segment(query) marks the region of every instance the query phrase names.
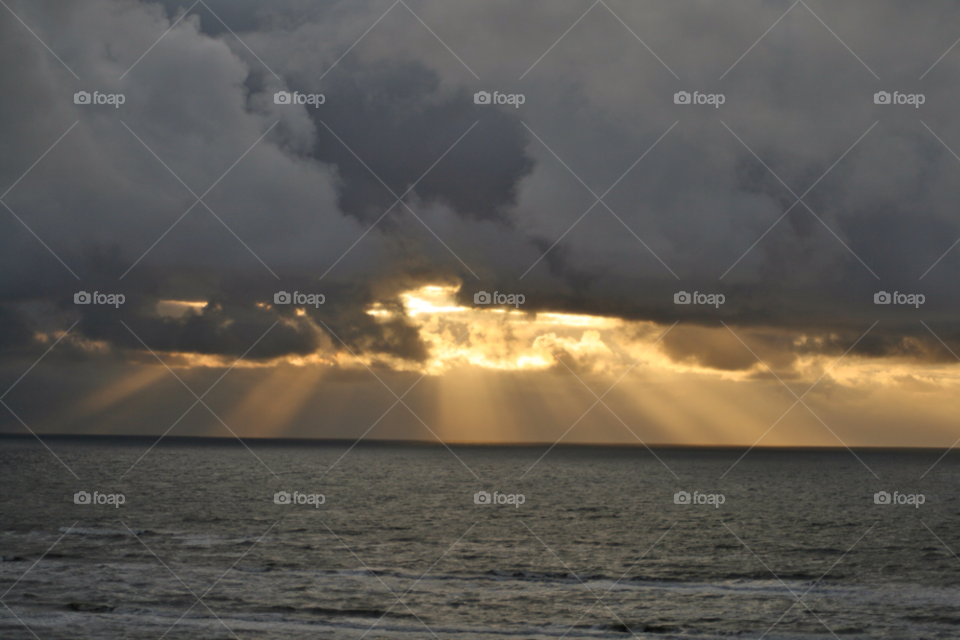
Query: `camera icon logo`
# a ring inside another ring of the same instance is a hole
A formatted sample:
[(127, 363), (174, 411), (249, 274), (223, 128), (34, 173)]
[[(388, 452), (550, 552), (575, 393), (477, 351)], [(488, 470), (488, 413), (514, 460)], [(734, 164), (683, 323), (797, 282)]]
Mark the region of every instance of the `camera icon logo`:
[(681, 91), (674, 94), (674, 104), (691, 104), (691, 94), (685, 91)]
[(874, 94), (874, 104), (891, 104), (891, 94), (885, 91), (881, 91)]
[(488, 492), (484, 491), (480, 491), (474, 494), (474, 500), (475, 504), (484, 505), (492, 503), (492, 497)]
[(81, 491), (74, 494), (74, 503), (80, 505), (86, 505), (91, 504), (91, 495), (85, 491)]
[(74, 304), (91, 304), (92, 300), (92, 297), (90, 293), (83, 291), (81, 291), (74, 294)]
[(881, 491), (874, 494), (874, 500), (875, 504), (891, 504), (891, 495), (885, 491)]
[(677, 292), (674, 296), (674, 300), (675, 304), (691, 304), (692, 300), (692, 297), (690, 293), (683, 291)]
[(82, 105), (91, 103), (91, 96), (89, 92), (84, 91), (80, 91), (75, 93), (73, 97), (74, 103)]
[(674, 494), (674, 504), (691, 504), (691, 497), (689, 493), (685, 491), (680, 491)]
[(274, 500), (275, 504), (286, 505), (291, 503), (291, 494), (285, 491), (281, 491), (274, 494)]
[(274, 294), (274, 304), (290, 304), (292, 301), (292, 297), (290, 293), (285, 291), (281, 291)]
[(874, 304), (891, 304), (892, 300), (892, 297), (890, 293), (883, 291), (874, 294)]
[(479, 91), (474, 94), (474, 100), (475, 104), (491, 104), (491, 93), (484, 91)]
[(281, 91), (274, 94), (274, 103), (284, 105), (291, 104), (292, 100), (291, 94), (285, 91)]
[(483, 291), (475, 293), (474, 298), (475, 304), (491, 304), (492, 301), (492, 297), (490, 293)]

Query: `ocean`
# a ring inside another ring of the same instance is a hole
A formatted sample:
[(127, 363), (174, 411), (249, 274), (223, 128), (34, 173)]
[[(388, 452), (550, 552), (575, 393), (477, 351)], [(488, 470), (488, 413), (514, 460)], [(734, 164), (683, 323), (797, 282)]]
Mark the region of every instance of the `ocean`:
[(959, 458), (937, 452), (810, 450), (672, 449), (558, 446), (481, 447), (416, 445), (254, 441), (167, 439), (148, 452), (152, 439), (46, 438), (59, 460), (33, 438), (3, 437), (0, 441), (0, 637), (7, 639), (294, 639), (695, 638), (957, 638), (960, 634)]

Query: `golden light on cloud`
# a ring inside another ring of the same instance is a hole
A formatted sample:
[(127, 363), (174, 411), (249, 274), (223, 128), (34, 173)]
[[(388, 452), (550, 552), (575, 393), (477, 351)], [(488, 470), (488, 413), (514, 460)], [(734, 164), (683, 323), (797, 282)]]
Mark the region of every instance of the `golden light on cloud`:
[[(553, 313), (528, 313), (515, 307), (479, 306), (462, 306), (455, 300), (460, 286), (443, 286), (431, 285), (401, 294), (405, 315), (418, 329), (421, 339), (430, 346), (431, 357), (421, 371), (436, 375), (455, 367), (467, 365), (504, 371), (543, 370), (557, 365), (555, 354), (560, 352), (569, 353), (576, 362), (590, 361), (591, 368), (600, 369), (607, 368), (601, 361), (617, 358), (601, 336), (600, 330), (609, 332), (621, 326), (622, 321), (595, 316)], [(376, 318), (387, 319), (395, 314), (381, 305), (376, 305), (367, 312)]]
[[(578, 375), (619, 375), (642, 357), (646, 367), (670, 374), (743, 382), (773, 378), (767, 370), (726, 327), (677, 326), (664, 342), (654, 345), (668, 327), (653, 322), (558, 312), (527, 312), (517, 307), (489, 305), (462, 305), (456, 300), (460, 285), (434, 284), (400, 293), (402, 309), (375, 302), (366, 313), (378, 321), (404, 320), (415, 327), (430, 356), (422, 363), (387, 354), (360, 355), (360, 361), (349, 352), (326, 348), (307, 355), (285, 356), (269, 361), (246, 360), (236, 364), (238, 368), (274, 367), (284, 363), (300, 367), (337, 367), (351, 370), (377, 364), (396, 370), (438, 376), (465, 367), (505, 372), (541, 371), (568, 367)], [(778, 376), (801, 392), (818, 379), (850, 389), (865, 387), (906, 387), (930, 393), (960, 386), (960, 370), (950, 364), (932, 365), (904, 359), (846, 356), (841, 366), (834, 366), (839, 356), (816, 353), (816, 347), (824, 338), (801, 335), (788, 340), (767, 330), (737, 330), (741, 337), (759, 351)], [(171, 364), (184, 367), (223, 367), (233, 363), (225, 356), (174, 352)], [(158, 314), (178, 318), (188, 313), (202, 313), (207, 302), (166, 300), (158, 303)], [(295, 309), (296, 322), (314, 323), (305, 310)]]
[[(960, 371), (950, 363), (934, 365), (902, 358), (874, 358), (828, 351), (833, 336), (792, 335), (770, 329), (678, 324), (663, 341), (657, 343), (669, 326), (652, 322), (555, 312), (526, 312), (517, 308), (457, 304), (457, 286), (428, 286), (402, 294), (405, 317), (416, 326), (421, 339), (429, 345), (431, 357), (417, 370), (440, 379), (443, 391), (437, 399), (439, 413), (460, 426), (449, 435), (456, 441), (527, 441), (537, 438), (531, 417), (519, 418), (510, 391), (521, 380), (528, 380), (542, 419), (583, 389), (586, 380), (600, 393), (629, 371), (615, 394), (624, 423), (610, 433), (595, 426), (576, 426), (569, 441), (610, 441), (639, 442), (627, 424), (653, 442), (743, 444), (789, 445), (841, 446), (841, 442), (800, 404), (772, 432), (770, 428), (813, 383), (818, 387), (804, 400), (829, 422), (839, 421), (828, 399), (842, 394), (846, 406), (861, 406), (861, 418), (843, 417), (861, 426), (846, 432), (842, 423), (835, 428), (854, 443), (878, 442), (878, 431), (886, 433), (885, 445), (909, 444), (890, 425), (912, 405), (920, 423), (935, 424), (946, 418), (941, 408), (927, 412), (917, 407), (918, 394), (951, 394), (960, 386)], [(374, 317), (387, 318), (402, 312), (377, 306), (369, 311)], [(874, 420), (874, 429), (862, 429), (864, 419)], [(560, 413), (574, 419), (578, 407)], [(559, 383), (566, 393), (557, 394), (551, 389)], [(898, 398), (898, 407), (889, 406), (893, 397)]]
[[(163, 355), (169, 366), (190, 369), (235, 367), (222, 392), (236, 377), (246, 380), (241, 394), (224, 411), (227, 421), (247, 436), (352, 434), (358, 424), (343, 422), (374, 397), (389, 403), (395, 399), (364, 369), (369, 365), (399, 395), (421, 376), (425, 377), (407, 399), (435, 433), (448, 442), (552, 442), (569, 430), (563, 442), (745, 445), (778, 446), (840, 446), (839, 436), (848, 445), (915, 446), (922, 442), (903, 429), (904, 423), (926, 434), (923, 444), (949, 446), (957, 436), (951, 428), (960, 405), (954, 398), (960, 383), (960, 369), (951, 363), (926, 363), (904, 357), (875, 358), (830, 351), (836, 336), (796, 335), (768, 328), (679, 325), (552, 311), (525, 311), (523, 307), (459, 303), (457, 285), (435, 284), (403, 292), (398, 301), (375, 303), (365, 311), (376, 322), (411, 325), (426, 348), (427, 358), (421, 361), (383, 352), (343, 349), (323, 328), (309, 309), (294, 309), (279, 322), (301, 330), (312, 328), (326, 340), (312, 353), (235, 361), (236, 356), (172, 352)], [(167, 370), (151, 366), (114, 383), (82, 402), (78, 414), (98, 416), (165, 382)], [(423, 425), (399, 406), (371, 434), (371, 438), (433, 438)], [(171, 319), (205, 311), (206, 302), (163, 301), (156, 311)], [(809, 409), (795, 400), (816, 383), (815, 389), (803, 398)], [(97, 344), (77, 343), (84, 351), (97, 350)], [(364, 430), (377, 418), (358, 420)], [(613, 386), (601, 405), (595, 400)], [(772, 367), (776, 378), (751, 351)]]
[(460, 287), (440, 286), (426, 286), (413, 292), (401, 294), (408, 315), (412, 317), (425, 313), (459, 313), (467, 311), (467, 307), (458, 306), (454, 302), (454, 297)]
[(556, 313), (539, 313), (536, 318), (540, 324), (551, 324), (572, 327), (602, 328), (609, 329), (616, 328), (622, 326), (622, 322), (619, 320), (596, 316)]
[(156, 313), (162, 317), (180, 318), (189, 313), (200, 313), (207, 306), (207, 301), (190, 301), (168, 300), (160, 300), (156, 306)]

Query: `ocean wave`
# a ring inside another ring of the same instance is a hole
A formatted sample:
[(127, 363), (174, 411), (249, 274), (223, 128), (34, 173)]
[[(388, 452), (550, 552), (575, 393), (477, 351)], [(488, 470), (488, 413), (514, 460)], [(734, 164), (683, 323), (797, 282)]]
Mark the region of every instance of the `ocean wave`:
[(142, 529), (133, 529), (129, 530), (123, 529), (93, 528), (73, 527), (61, 527), (58, 531), (71, 535), (102, 537), (124, 537), (143, 536), (152, 533), (148, 530)]
[(783, 583), (766, 573), (729, 573), (719, 577), (716, 582), (690, 581), (679, 578), (640, 576), (625, 577), (600, 574), (575, 574), (567, 571), (543, 572), (524, 570), (491, 570), (481, 574), (444, 574), (422, 575), (384, 569), (357, 568), (353, 569), (324, 570), (319, 573), (326, 576), (347, 577), (393, 578), (412, 581), (447, 581), (480, 582), (486, 581), (539, 583), (562, 585), (595, 585), (599, 587), (620, 590), (655, 590), (706, 593), (752, 593), (790, 596), (790, 591), (805, 591), (817, 582), (812, 594), (843, 594), (866, 593), (872, 591), (871, 587), (861, 586), (841, 587), (822, 582), (817, 583), (819, 576), (800, 574), (779, 575)]

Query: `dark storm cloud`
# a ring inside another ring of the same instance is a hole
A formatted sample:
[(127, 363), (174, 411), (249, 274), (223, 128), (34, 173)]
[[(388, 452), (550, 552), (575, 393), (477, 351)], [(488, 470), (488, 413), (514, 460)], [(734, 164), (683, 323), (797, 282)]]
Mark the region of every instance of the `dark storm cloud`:
[[(525, 154), (525, 136), (518, 120), (499, 111), (481, 112), (473, 103), (472, 96), (465, 87), (452, 93), (443, 91), (437, 73), (417, 62), (380, 62), (365, 66), (350, 60), (334, 72), (323, 88), (332, 97), (324, 109), (307, 110), (317, 124), (318, 138), (314, 156), (319, 161), (336, 165), (341, 182), (340, 203), (343, 211), (371, 223), (396, 201), (392, 194), (353, 156), (354, 152), (398, 196), (443, 158), (417, 185), (416, 192), (425, 201), (440, 199), (458, 214), (478, 219), (507, 220), (499, 210), (515, 203), (517, 182), (532, 170), (532, 162)], [(323, 126), (323, 122), (349, 146), (349, 150)]]
[(20, 310), (15, 307), (5, 305), (0, 307), (0, 353), (8, 354), (17, 352), (34, 343), (35, 334), (28, 320)]
[[(18, 306), (0, 306), (1, 349), (10, 354), (27, 354), (49, 345), (50, 339), (38, 340), (36, 336), (44, 332), (58, 333), (76, 322), (75, 327), (51, 358), (69, 360), (98, 358), (108, 354), (88, 342), (105, 343), (115, 358), (150, 361), (146, 351), (221, 356), (259, 361), (285, 356), (304, 356), (316, 353), (329, 355), (342, 349), (341, 339), (356, 355), (388, 354), (412, 361), (423, 361), (428, 352), (415, 328), (402, 316), (384, 322), (375, 320), (365, 311), (375, 302), (398, 308), (402, 305), (386, 284), (375, 291), (368, 286), (331, 282), (322, 287), (324, 303), (316, 306), (274, 304), (274, 294), (281, 290), (273, 279), (254, 274), (230, 275), (197, 270), (145, 270), (134, 284), (118, 284), (114, 276), (121, 264), (102, 260), (97, 272), (83, 280), (90, 292), (122, 294), (125, 301), (119, 306), (73, 303), (77, 286), (71, 283), (48, 286), (16, 301)], [(282, 287), (294, 291), (319, 293), (321, 288), (313, 277), (286, 275)], [(177, 300), (187, 290), (187, 301), (204, 303), (178, 316), (163, 312), (158, 306), (160, 300)], [(22, 307), (42, 310), (34, 318), (18, 309)], [(418, 284), (408, 280), (405, 284), (397, 283), (399, 291)], [(178, 285), (189, 281), (188, 289)]]
[[(110, 343), (120, 352), (140, 348), (115, 317), (126, 317), (154, 349), (237, 356), (280, 317), (254, 358), (340, 348), (307, 320), (322, 317), (354, 350), (423, 361), (428, 352), (407, 322), (378, 323), (364, 312), (373, 302), (395, 304), (405, 287), (462, 280), (461, 301), (480, 289), (524, 293), (527, 311), (551, 310), (714, 327), (720, 322), (776, 333), (784, 351), (842, 352), (876, 320), (882, 321), (857, 348), (862, 353), (943, 361), (948, 355), (919, 322), (922, 316), (958, 352), (952, 282), (960, 261), (951, 253), (923, 280), (919, 279), (960, 234), (955, 212), (960, 165), (920, 120), (955, 149), (960, 148), (960, 127), (953, 116), (960, 55), (947, 55), (923, 82), (916, 80), (952, 43), (956, 6), (859, 3), (811, 6), (882, 79), (878, 81), (814, 16), (799, 6), (723, 79), (717, 79), (790, 5), (646, 4), (608, 3), (682, 79), (669, 72), (609, 12), (597, 9), (519, 81), (519, 77), (582, 13), (578, 4), (547, 3), (533, 11), (508, 2), (410, 5), (483, 79), (479, 81), (402, 6), (392, 11), (337, 64), (338, 60), (390, 4), (207, 2), (244, 43), (200, 5), (137, 62), (189, 4), (102, 0), (78, 5), (14, 2), (11, 6), (81, 78), (78, 82), (8, 11), (0, 15), (1, 87), (0, 116), (0, 189), (7, 190), (75, 121), (79, 124), (3, 199), (81, 277), (79, 282), (4, 209), (0, 284), (9, 349), (82, 318), (76, 335)], [(329, 304), (304, 316), (258, 306), (280, 289), (324, 292)], [(325, 122), (399, 196), (478, 120), (479, 122), (404, 200), (423, 222), (401, 206), (370, 231), (395, 198), (324, 126)], [(72, 306), (71, 295), (79, 290), (124, 291), (130, 302), (118, 313)], [(704, 344), (703, 356), (680, 342), (668, 344), (672, 354), (721, 368), (746, 367), (741, 358)], [(879, 89), (926, 92), (924, 109), (874, 106), (871, 95)], [(126, 93), (123, 109), (75, 107), (70, 96), (79, 89)], [(525, 93), (522, 109), (474, 105), (471, 95), (480, 89)], [(875, 306), (872, 294), (880, 290), (926, 294), (922, 310)], [(728, 99), (721, 110), (672, 104), (675, 91), (723, 92)], [(273, 104), (275, 90), (325, 93), (328, 101), (318, 109)], [(174, 320), (155, 311), (158, 299), (208, 301), (203, 312)], [(677, 290), (724, 293), (722, 309), (673, 305)], [(216, 183), (203, 205), (163, 166), (165, 162), (198, 196)]]

